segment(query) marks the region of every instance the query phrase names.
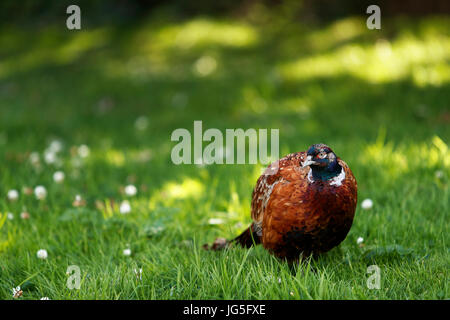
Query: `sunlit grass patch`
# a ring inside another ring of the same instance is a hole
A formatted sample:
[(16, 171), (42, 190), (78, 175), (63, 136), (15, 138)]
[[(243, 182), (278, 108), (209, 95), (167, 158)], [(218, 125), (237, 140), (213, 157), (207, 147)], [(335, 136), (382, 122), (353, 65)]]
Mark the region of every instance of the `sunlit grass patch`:
[(446, 172), (450, 172), (450, 155), (447, 144), (436, 135), (430, 141), (419, 144), (412, 144), (408, 146), (394, 146), (393, 142), (385, 143), (385, 131), (381, 131), (377, 141), (372, 144), (366, 146), (365, 150), (361, 155), (361, 161), (367, 165), (373, 165), (380, 169), (390, 179), (394, 179), (401, 175), (410, 174), (414, 174), (418, 170), (442, 170)]
[[(81, 57), (85, 53), (104, 46), (110, 41), (111, 31), (106, 28), (90, 30), (71, 34), (67, 33), (62, 33), (59, 28), (48, 28), (42, 32), (35, 38), (29, 41), (28, 47), (22, 48), (21, 52), (10, 56), (9, 59), (3, 59), (0, 63), (0, 77), (4, 78), (17, 72), (25, 72), (30, 71), (43, 65), (62, 65), (70, 63)], [(20, 34), (16, 36), (25, 40), (30, 37), (28, 34)], [(5, 44), (3, 39), (1, 43)]]
[[(105, 73), (112, 76), (127, 76), (133, 78), (137, 78), (163, 74), (169, 72), (173, 72), (173, 76), (187, 74), (191, 74), (190, 69), (196, 74), (202, 76), (208, 75), (215, 70), (219, 61), (216, 51), (226, 48), (237, 49), (251, 47), (257, 45), (259, 41), (259, 30), (249, 24), (232, 21), (219, 21), (206, 18), (196, 18), (183, 22), (160, 25), (155, 25), (151, 23), (145, 24), (139, 29), (132, 32), (127, 42), (127, 50), (130, 54), (125, 61), (114, 59), (105, 64)], [(184, 55), (194, 59), (192, 68), (185, 68), (185, 61), (176, 62)]]
[(404, 34), (392, 39), (380, 38), (371, 44), (360, 44), (351, 42), (333, 49), (328, 52), (305, 57), (293, 62), (285, 63), (280, 66), (281, 73), (288, 79), (313, 79), (319, 77), (332, 77), (346, 75), (354, 76), (373, 83), (390, 82), (407, 78), (412, 78), (417, 85), (441, 85), (449, 81), (448, 62), (450, 55), (450, 38), (445, 34), (438, 34), (429, 32), (422, 37), (411, 34)]
[(187, 178), (180, 183), (169, 182), (162, 188), (162, 192), (161, 197), (167, 197), (170, 199), (183, 199), (193, 197), (200, 197), (203, 192), (205, 187), (202, 183), (197, 180)]
[(156, 33), (154, 40), (160, 45), (165, 45), (169, 48), (176, 48), (186, 50), (198, 47), (202, 47), (214, 45), (218, 45), (228, 47), (242, 47), (255, 45), (259, 38), (259, 34), (252, 26), (247, 24), (228, 21), (217, 21), (205, 18), (203, 19), (195, 19), (179, 24), (162, 28)]

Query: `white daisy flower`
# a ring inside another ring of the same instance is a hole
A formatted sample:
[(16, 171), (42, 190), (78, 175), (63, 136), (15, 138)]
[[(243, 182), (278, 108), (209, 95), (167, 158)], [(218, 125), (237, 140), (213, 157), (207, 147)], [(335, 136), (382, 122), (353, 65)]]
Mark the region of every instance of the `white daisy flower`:
[(444, 176), (444, 172), (441, 170), (437, 170), (435, 173), (435, 177), (439, 179), (442, 179)]
[(53, 176), (53, 178), (54, 182), (58, 183), (62, 183), (64, 181), (65, 177), (65, 176), (64, 172), (60, 171), (56, 171)]
[(45, 187), (43, 186), (36, 186), (35, 190), (34, 191), (35, 195), (38, 200), (42, 200), (46, 198), (47, 194), (47, 191)]
[(44, 161), (48, 164), (53, 164), (57, 161), (57, 157), (56, 153), (50, 150), (46, 150), (44, 153)]
[(7, 212), (7, 217), (9, 220), (13, 220), (14, 218), (14, 214), (10, 212), (8, 214)]
[(368, 210), (372, 208), (373, 206), (373, 201), (370, 199), (365, 199), (361, 204), (361, 206), (364, 210)]
[(23, 292), (20, 287), (20, 286), (15, 287), (17, 288), (12, 288), (13, 296), (14, 299), (16, 299), (22, 296)]
[(19, 192), (16, 190), (13, 189), (8, 191), (7, 196), (10, 201), (14, 201), (18, 200), (19, 196)]
[(125, 188), (125, 194), (130, 197), (133, 196), (135, 196), (137, 193), (137, 188), (133, 185), (127, 185)]
[(131, 206), (129, 202), (129, 201), (125, 201), (127, 200), (121, 202), (119, 210), (121, 214), (127, 214), (131, 212)]
[(78, 147), (78, 154), (81, 158), (85, 158), (89, 156), (90, 152), (90, 150), (88, 146), (83, 144)]
[(62, 151), (63, 145), (61, 141), (57, 140), (53, 140), (50, 144), (48, 148), (48, 150), (54, 152), (54, 153), (58, 153), (58, 152)]
[(51, 300), (47, 297), (43, 297), (39, 300)]
[(362, 244), (364, 240), (364, 238), (362, 237), (358, 237), (356, 242), (358, 243), (356, 244)]
[(131, 254), (131, 249), (128, 248), (123, 250), (123, 255), (128, 256), (132, 255)]
[(86, 201), (83, 199), (81, 195), (76, 195), (73, 204), (74, 207), (81, 207), (86, 205)]
[(45, 249), (41, 249), (37, 251), (37, 256), (39, 259), (43, 259), (43, 260), (47, 259), (48, 255), (47, 251)]
[(142, 280), (142, 268), (136, 269), (135, 267), (134, 272), (135, 274), (137, 279), (140, 280)]

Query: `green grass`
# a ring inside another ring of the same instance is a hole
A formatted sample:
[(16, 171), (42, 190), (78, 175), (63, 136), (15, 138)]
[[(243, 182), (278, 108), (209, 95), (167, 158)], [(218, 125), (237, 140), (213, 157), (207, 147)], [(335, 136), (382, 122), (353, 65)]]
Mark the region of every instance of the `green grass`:
[[(147, 20), (121, 27), (105, 26), (71, 33), (58, 24), (32, 30), (15, 26), (0, 30), (0, 210), (0, 299), (12, 299), (12, 288), (21, 285), (25, 299), (189, 299), (449, 299), (449, 191), (450, 165), (449, 140), (450, 20), (446, 17), (384, 19), (382, 31), (367, 31), (364, 19), (351, 17), (323, 25), (306, 25), (276, 20), (263, 24), (258, 19), (243, 21), (203, 17), (178, 20), (169, 15), (156, 13)], [(258, 246), (250, 250), (236, 248), (223, 252), (206, 252), (200, 246), (220, 236), (235, 237), (250, 221), (250, 195), (262, 166), (245, 165), (175, 166), (170, 160), (172, 130), (180, 127), (193, 131), (193, 120), (203, 120), (203, 128), (271, 128), (280, 129), (280, 154), (304, 150), (313, 143), (325, 142), (351, 166), (358, 182), (358, 206), (352, 230), (342, 244), (318, 259), (299, 265), (296, 272)], [(131, 183), (139, 187), (138, 195), (129, 199), (133, 211), (126, 216), (95, 204), (112, 198), (116, 204), (126, 198), (122, 188)], [(64, 144), (57, 164), (47, 164), (43, 158), (44, 151), (55, 138)], [(66, 288), (68, 265), (79, 265), (83, 281), (78, 291)], [(381, 290), (367, 289), (367, 266), (377, 264), (381, 271)], [(49, 196), (41, 201), (23, 192), (24, 187), (46, 186)], [(81, 159), (75, 152), (82, 143), (90, 147), (90, 156)], [(148, 118), (148, 128), (138, 131), (134, 124), (141, 115)], [(52, 175), (59, 169), (67, 175), (62, 185), (53, 182)], [(20, 198), (14, 203), (5, 197), (9, 189), (20, 190)], [(74, 208), (72, 204), (78, 193), (88, 202), (84, 208)], [(360, 202), (367, 197), (375, 202), (372, 210), (361, 210)], [(40, 153), (39, 165), (29, 163), (30, 152)], [(38, 259), (36, 253), (40, 248), (49, 251), (47, 260)], [(209, 218), (222, 218), (224, 224), (210, 225)], [(135, 277), (134, 268), (143, 268), (141, 281)], [(31, 215), (27, 221), (19, 217), (25, 210)], [(364, 247), (356, 245), (357, 237), (364, 237)], [(122, 255), (125, 248), (131, 248), (131, 256)], [(14, 214), (12, 221), (5, 218), (8, 211)]]

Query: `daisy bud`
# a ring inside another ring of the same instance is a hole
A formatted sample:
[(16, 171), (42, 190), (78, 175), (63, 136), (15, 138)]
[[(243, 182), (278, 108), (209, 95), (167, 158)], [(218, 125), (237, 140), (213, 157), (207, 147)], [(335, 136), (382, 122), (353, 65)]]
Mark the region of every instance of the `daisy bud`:
[(54, 173), (53, 178), (54, 182), (58, 183), (62, 183), (64, 181), (65, 177), (64, 171), (63, 173), (62, 171), (58, 171)]
[(130, 201), (122, 201), (122, 204), (121, 202), (119, 210), (121, 214), (127, 214), (131, 212), (131, 206), (129, 202)]
[(23, 186), (22, 191), (25, 195), (32, 195), (33, 193), (33, 189), (28, 187), (24, 187)]
[(372, 208), (373, 206), (373, 201), (370, 199), (365, 199), (361, 204), (361, 206), (364, 210), (368, 210)]
[(30, 218), (30, 214), (27, 212), (22, 212), (20, 215), (21, 218), (25, 220), (29, 219)]
[(35, 195), (38, 200), (42, 200), (46, 198), (47, 194), (47, 191), (45, 187), (41, 186), (37, 186), (34, 191)]
[(76, 195), (73, 204), (74, 207), (81, 207), (86, 205), (86, 201), (80, 196), (82, 195)]
[(41, 249), (37, 251), (37, 257), (40, 259), (47, 259), (48, 255), (47, 251), (45, 249)]
[(10, 201), (14, 201), (18, 200), (19, 196), (19, 192), (18, 191), (13, 189), (13, 190), (8, 191), (7, 196)]
[(133, 185), (129, 185), (125, 187), (125, 194), (130, 197), (133, 196), (135, 196), (137, 193), (137, 188)]

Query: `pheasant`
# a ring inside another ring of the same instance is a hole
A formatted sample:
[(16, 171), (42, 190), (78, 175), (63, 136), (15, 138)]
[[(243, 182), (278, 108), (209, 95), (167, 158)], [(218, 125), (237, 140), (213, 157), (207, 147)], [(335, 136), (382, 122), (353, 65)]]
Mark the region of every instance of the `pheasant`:
[(357, 201), (357, 182), (352, 172), (346, 163), (335, 155), (331, 148), (324, 144), (314, 144), (305, 152), (292, 153), (271, 164), (258, 179), (252, 194), (251, 210), (252, 224), (241, 235), (230, 241), (220, 238), (215, 241), (211, 249), (218, 249), (226, 247), (232, 243), (238, 243), (244, 247), (250, 247), (255, 244), (260, 244), (271, 253), (280, 258), (290, 261), (298, 260), (300, 256), (304, 257), (324, 253), (339, 245), (346, 237), (352, 225)]

